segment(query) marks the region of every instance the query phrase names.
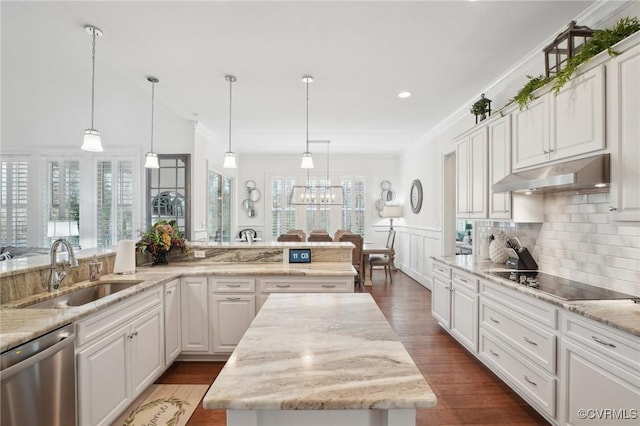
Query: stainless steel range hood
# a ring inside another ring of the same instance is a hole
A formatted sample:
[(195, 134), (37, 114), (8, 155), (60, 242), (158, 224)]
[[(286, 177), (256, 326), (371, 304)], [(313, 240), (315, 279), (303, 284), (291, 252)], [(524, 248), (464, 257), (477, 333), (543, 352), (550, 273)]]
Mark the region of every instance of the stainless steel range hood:
[(546, 166), (511, 174), (492, 185), (492, 192), (525, 192), (529, 191), (544, 192), (558, 192), (574, 190), (583, 190), (607, 187), (610, 181), (609, 154), (602, 154), (595, 156)]

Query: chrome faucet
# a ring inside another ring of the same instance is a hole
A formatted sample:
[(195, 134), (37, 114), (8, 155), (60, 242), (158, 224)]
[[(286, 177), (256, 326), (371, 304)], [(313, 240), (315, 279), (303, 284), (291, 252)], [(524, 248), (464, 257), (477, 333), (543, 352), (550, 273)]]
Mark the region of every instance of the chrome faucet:
[(78, 268), (78, 262), (73, 251), (71, 243), (67, 240), (60, 238), (53, 242), (50, 250), (51, 266), (49, 285), (49, 291), (52, 292), (58, 291), (60, 284), (66, 276), (67, 272), (63, 270), (62, 272), (58, 273), (56, 269), (57, 265), (57, 250), (60, 244), (64, 245), (68, 253), (68, 261), (70, 268)]

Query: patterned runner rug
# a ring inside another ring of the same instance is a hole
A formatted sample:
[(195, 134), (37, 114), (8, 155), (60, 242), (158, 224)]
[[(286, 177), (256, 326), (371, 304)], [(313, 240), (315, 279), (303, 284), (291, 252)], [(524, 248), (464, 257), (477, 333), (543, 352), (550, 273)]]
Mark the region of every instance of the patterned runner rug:
[(144, 426), (148, 425), (161, 426), (165, 425), (176, 426), (185, 426), (187, 422), (201, 401), (209, 386), (205, 385), (187, 385), (153, 384), (139, 396), (121, 416), (111, 426)]

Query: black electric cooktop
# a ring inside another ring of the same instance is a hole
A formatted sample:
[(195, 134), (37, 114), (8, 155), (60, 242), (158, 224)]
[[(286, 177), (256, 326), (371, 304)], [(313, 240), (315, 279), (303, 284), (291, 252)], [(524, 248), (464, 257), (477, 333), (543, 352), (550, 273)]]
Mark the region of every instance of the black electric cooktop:
[(531, 271), (513, 270), (514, 271), (496, 272), (487, 272), (487, 274), (516, 282), (523, 285), (568, 301), (577, 300), (602, 300), (625, 299), (634, 299), (634, 296), (579, 282), (535, 271)]

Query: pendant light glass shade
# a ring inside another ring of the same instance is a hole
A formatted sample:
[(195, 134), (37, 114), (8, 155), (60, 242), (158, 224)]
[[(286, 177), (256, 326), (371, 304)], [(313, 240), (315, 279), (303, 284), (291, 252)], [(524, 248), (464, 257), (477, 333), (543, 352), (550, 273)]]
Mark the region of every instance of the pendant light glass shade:
[(302, 76), (302, 80), (306, 85), (306, 151), (303, 153), (300, 167), (304, 169), (309, 169), (314, 168), (313, 160), (311, 152), (309, 150), (309, 83), (313, 82), (313, 77), (308, 75)]
[(152, 168), (156, 169), (159, 168), (159, 163), (157, 154), (153, 150), (154, 123), (154, 113), (155, 91), (155, 84), (159, 82), (157, 78), (152, 76), (148, 76), (147, 80), (152, 83), (152, 92), (151, 115), (151, 149), (146, 155), (144, 168)]
[(94, 128), (94, 103), (95, 81), (95, 52), (96, 38), (103, 34), (101, 30), (96, 27), (86, 24), (85, 29), (92, 37), (92, 68), (91, 91), (91, 128), (85, 129), (83, 143), (81, 147), (82, 150), (93, 152), (102, 152), (103, 150), (101, 139), (100, 132)]
[(229, 82), (229, 145), (228, 150), (225, 154), (225, 156), (223, 164), (223, 168), (237, 168), (236, 158), (234, 154), (231, 149), (231, 134), (232, 112), (232, 84), (236, 81), (236, 77), (232, 75), (226, 75), (225, 80)]

